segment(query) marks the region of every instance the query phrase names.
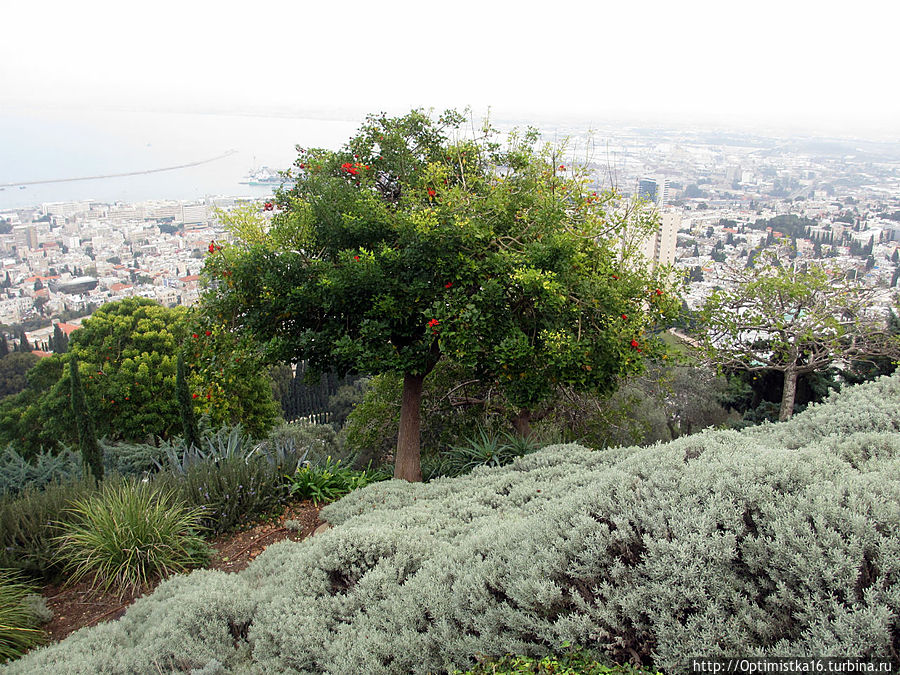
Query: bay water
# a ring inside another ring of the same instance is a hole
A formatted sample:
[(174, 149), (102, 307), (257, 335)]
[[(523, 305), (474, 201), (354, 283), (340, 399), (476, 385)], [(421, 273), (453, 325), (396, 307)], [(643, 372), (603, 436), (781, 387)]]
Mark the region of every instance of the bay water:
[(38, 206), (45, 202), (92, 200), (109, 203), (168, 199), (189, 200), (212, 196), (263, 196), (271, 192), (271, 187), (240, 184), (251, 170), (264, 165), (274, 170), (288, 169), (297, 157), (295, 145), (338, 149), (349, 139), (363, 120), (138, 111), (7, 108), (0, 111), (0, 185), (151, 170), (197, 162), (206, 162), (197, 166), (140, 175), (19, 186), (8, 185), (0, 190), (0, 210)]

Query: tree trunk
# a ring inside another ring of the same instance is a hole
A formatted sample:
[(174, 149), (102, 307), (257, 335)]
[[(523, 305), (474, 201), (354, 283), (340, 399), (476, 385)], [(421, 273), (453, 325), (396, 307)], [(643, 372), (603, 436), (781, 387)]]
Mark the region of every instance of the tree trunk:
[(784, 371), (784, 381), (783, 392), (779, 416), (779, 421), (785, 421), (791, 418), (793, 412), (796, 393), (796, 386), (798, 374), (795, 368), (789, 368)]
[(512, 420), (517, 436), (523, 439), (528, 439), (531, 435), (531, 427), (530, 423), (531, 419), (531, 414), (530, 409), (522, 408)]
[(404, 377), (397, 448), (395, 458), (394, 478), (402, 479), (412, 482), (422, 482), (420, 450), (421, 405), (424, 375), (415, 375), (407, 373)]

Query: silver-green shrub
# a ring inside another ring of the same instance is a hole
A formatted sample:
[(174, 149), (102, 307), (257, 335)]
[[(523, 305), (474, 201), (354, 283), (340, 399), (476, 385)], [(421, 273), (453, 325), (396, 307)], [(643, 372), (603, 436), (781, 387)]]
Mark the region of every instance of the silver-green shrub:
[(41, 488), (50, 483), (81, 479), (82, 475), (82, 461), (78, 454), (64, 448), (61, 452), (55, 453), (43, 450), (27, 460), (10, 444), (0, 452), (0, 495), (16, 495), (28, 488)]
[(662, 445), (594, 452), (574, 445), (553, 445), (498, 469), (480, 468), (463, 477), (416, 484), (394, 481), (372, 484), (325, 508), (321, 514), (335, 527), (304, 542), (274, 544), (241, 574), (198, 573), (172, 580), (138, 603), (117, 623), (86, 629), (60, 644), (31, 653), (3, 673), (50, 673), (203, 672), (258, 673), (434, 673), (473, 666), (476, 654), (544, 654), (566, 641), (597, 649), (616, 662), (637, 656), (667, 673), (681, 673), (692, 656), (888, 656), (900, 641), (900, 424), (900, 375), (848, 390), (786, 423), (748, 432), (709, 431)]

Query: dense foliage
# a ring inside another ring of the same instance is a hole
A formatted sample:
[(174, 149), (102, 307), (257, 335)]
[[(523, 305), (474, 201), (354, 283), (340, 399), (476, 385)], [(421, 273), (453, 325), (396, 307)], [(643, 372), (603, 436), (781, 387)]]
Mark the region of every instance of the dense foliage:
[(0, 398), (21, 392), (27, 384), (26, 374), (39, 360), (38, 356), (30, 352), (12, 352), (0, 357)]
[(15, 443), (31, 455), (43, 447), (55, 450), (60, 442), (74, 445), (79, 440), (70, 403), (70, 375), (64, 366), (71, 358), (78, 361), (85, 394), (85, 410), (99, 437), (138, 441), (181, 434), (182, 426), (175, 394), (176, 356), (184, 343), (189, 359), (187, 379), (196, 413), (207, 416), (213, 425), (242, 422), (248, 430), (261, 436), (274, 422), (277, 411), (264, 369), (254, 360), (252, 351), (237, 339), (196, 328), (186, 307), (167, 308), (145, 298), (129, 298), (105, 305), (84, 321), (82, 328), (72, 333), (67, 354), (47, 357), (28, 372), (28, 388), (0, 404), (0, 440)]
[(206, 302), (212, 322), (235, 322), (266, 343), (271, 357), (288, 362), (307, 360), (313, 372), (394, 373), (404, 379), (394, 475), (410, 480), (420, 480), (419, 439), (423, 381), (442, 357), (454, 359), (497, 388), (512, 406), (517, 431), (527, 436), (532, 419), (559, 386), (609, 391), (620, 377), (639, 371), (644, 358), (658, 347), (650, 331), (672, 308), (673, 299), (661, 273), (655, 276), (623, 254), (621, 242), (626, 230), (639, 236), (652, 226), (640, 210), (620, 209), (614, 193), (594, 193), (585, 174), (562, 163), (560, 149), (539, 146), (536, 132), (510, 136), (503, 148), (487, 126), (476, 139), (462, 134), (463, 116), (451, 111), (435, 119), (417, 110), (402, 117), (371, 116), (341, 151), (301, 150), (294, 188), (278, 196), (279, 211), (268, 228), (244, 214), (231, 225), (237, 246), (213, 249), (205, 268), (213, 282)]
[(92, 419), (92, 414), (86, 409), (84, 389), (81, 380), (78, 360), (73, 354), (69, 360), (69, 388), (70, 392), (69, 397), (73, 422), (77, 432), (78, 445), (81, 455), (85, 473), (91, 475), (97, 483), (103, 479), (104, 471), (102, 451), (97, 440)]
[(671, 675), (685, 672), (688, 658), (697, 655), (896, 657), (900, 603), (896, 581), (900, 572), (900, 481), (900, 376), (848, 389), (784, 423), (759, 427), (750, 432), (708, 431), (654, 447), (593, 451), (571, 445), (549, 447), (502, 467), (420, 485), (397, 480), (371, 485), (325, 508), (323, 515), (335, 527), (307, 542), (274, 544), (239, 575), (203, 571), (167, 581), (152, 595), (138, 601), (121, 620), (81, 631), (62, 643), (25, 656), (4, 673), (92, 672), (140, 670), (150, 661), (163, 670), (221, 672), (427, 673), (473, 667), (477, 657), (513, 654), (540, 658), (567, 643), (584, 645), (612, 663), (635, 659)]

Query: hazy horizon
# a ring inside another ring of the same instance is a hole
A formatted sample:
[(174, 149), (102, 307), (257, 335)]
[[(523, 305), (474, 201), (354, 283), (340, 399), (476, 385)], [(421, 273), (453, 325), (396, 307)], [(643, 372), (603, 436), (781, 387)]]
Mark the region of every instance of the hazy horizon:
[(563, 121), (567, 118), (600, 125), (663, 125), (672, 127), (736, 129), (900, 142), (900, 95), (892, 81), (897, 61), (892, 34), (900, 16), (900, 6), (861, 0), (848, 9), (764, 0), (741, 8), (705, 0), (681, 3), (645, 2), (611, 8), (567, 0), (540, 12), (524, 11), (519, 4), (460, 1), (448, 9), (406, 1), (377, 5), (350, 0), (335, 5), (275, 3), (267, 13), (243, 4), (231, 8), (204, 0), (188, 3), (163, 0), (151, 6), (134, 6), (106, 0), (66, 3), (51, 0), (46, 3), (7, 3), (0, 12), (6, 30), (0, 45), (0, 107), (89, 107), (236, 114), (342, 114), (358, 118), (366, 112), (471, 106), (477, 117), (490, 109), (495, 118)]

